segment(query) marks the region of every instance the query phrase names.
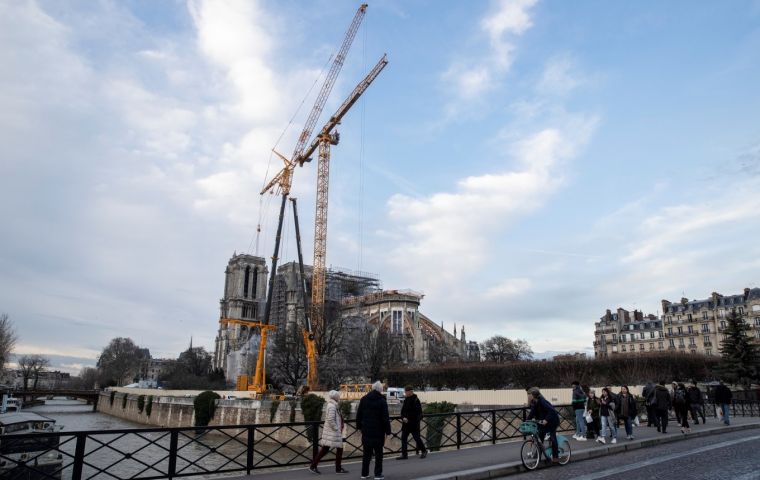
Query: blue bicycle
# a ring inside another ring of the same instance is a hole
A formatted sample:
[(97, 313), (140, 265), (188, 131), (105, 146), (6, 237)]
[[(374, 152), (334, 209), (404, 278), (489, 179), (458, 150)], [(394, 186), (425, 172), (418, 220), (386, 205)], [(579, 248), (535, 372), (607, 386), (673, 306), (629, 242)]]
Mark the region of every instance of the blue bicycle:
[[(531, 470), (535, 470), (538, 466), (543, 454), (547, 461), (551, 461), (552, 451), (551, 445), (545, 447), (542, 440), (539, 435), (539, 430), (537, 422), (533, 421), (525, 421), (520, 425), (519, 430), (527, 437), (524, 441), (521, 448), (521, 460), (526, 469)], [(559, 450), (558, 455), (560, 465), (565, 465), (570, 461), (571, 453), (570, 441), (565, 437), (561, 435), (557, 435), (557, 441)]]

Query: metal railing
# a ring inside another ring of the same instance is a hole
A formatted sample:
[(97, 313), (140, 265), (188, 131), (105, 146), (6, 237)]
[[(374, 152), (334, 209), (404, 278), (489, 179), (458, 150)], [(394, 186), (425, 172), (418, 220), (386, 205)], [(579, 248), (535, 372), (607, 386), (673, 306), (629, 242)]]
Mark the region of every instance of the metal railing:
[[(132, 479), (149, 480), (214, 474), (251, 473), (256, 470), (275, 469), (309, 464), (318, 448), (320, 422), (294, 422), (287, 423), (171, 428), (156, 428), (4, 435), (0, 438), (0, 477), (9, 480), (27, 479), (31, 473), (36, 478), (72, 480), (109, 479)], [(430, 450), (451, 450), (471, 446), (492, 444), (522, 437), (519, 428), (528, 415), (528, 408), (520, 407), (424, 415), (421, 432)], [(347, 421), (343, 458), (361, 458), (361, 431), (356, 430), (354, 421)], [(392, 417), (392, 434), (385, 446), (385, 454), (400, 453), (401, 417)], [(760, 416), (760, 403), (736, 401), (732, 406), (732, 416)], [(575, 430), (574, 413), (570, 405), (556, 406), (561, 418), (558, 431), (565, 432)], [(705, 415), (717, 415), (716, 406), (707, 404)], [(20, 458), (21, 452), (28, 452), (26, 458)]]
[[(0, 442), (0, 478), (11, 480), (26, 479), (31, 472), (37, 478), (82, 480), (97, 479), (135, 479), (148, 480), (213, 474), (240, 473), (250, 474), (254, 470), (279, 468), (309, 464), (318, 448), (320, 422), (295, 422), (289, 423), (170, 428), (154, 428), (2, 435)], [(491, 444), (520, 437), (519, 427), (529, 412), (524, 407), (424, 415), (420, 430), (430, 450), (447, 450), (482, 444)], [(355, 421), (346, 421), (344, 458), (361, 458), (361, 432), (355, 428)], [(391, 454), (400, 452), (401, 417), (391, 417), (392, 433), (385, 446), (385, 452)], [(569, 406), (557, 406), (561, 421), (558, 431), (574, 430), (574, 414)], [(34, 452), (21, 459), (20, 452)]]

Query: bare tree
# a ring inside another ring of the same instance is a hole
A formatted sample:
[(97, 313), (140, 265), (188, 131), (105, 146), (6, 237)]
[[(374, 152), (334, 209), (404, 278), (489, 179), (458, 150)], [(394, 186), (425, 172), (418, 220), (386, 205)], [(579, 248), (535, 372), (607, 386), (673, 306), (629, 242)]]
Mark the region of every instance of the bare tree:
[(105, 383), (115, 382), (117, 386), (122, 386), (124, 382), (132, 380), (138, 373), (144, 361), (150, 354), (145, 350), (140, 348), (129, 338), (118, 337), (111, 340), (108, 346), (105, 347), (98, 360), (97, 366)]
[(23, 389), (27, 391), (29, 379), (33, 379), (33, 389), (36, 389), (39, 378), (39, 374), (49, 365), (50, 360), (40, 355), (34, 355), (24, 355), (19, 358), (18, 363), (20, 369), (22, 373), (23, 383)]
[(13, 324), (9, 317), (5, 312), (0, 315), (0, 372), (3, 369), (5, 364), (9, 361), (11, 353), (15, 345), (17, 338)]
[(527, 341), (519, 339), (515, 341), (500, 335), (496, 335), (484, 341), (481, 345), (481, 351), (487, 361), (491, 361), (497, 363), (501, 363), (510, 361), (525, 360), (532, 359), (533, 352)]
[(359, 349), (357, 357), (360, 359), (366, 373), (371, 381), (379, 380), (382, 371), (392, 366), (400, 357), (399, 349), (400, 345), (399, 339), (382, 329), (377, 329), (367, 325), (360, 335)]
[(285, 332), (279, 332), (275, 339), (271, 362), (273, 379), (282, 386), (287, 386), (292, 388), (293, 392), (296, 392), (305, 379), (308, 371), (308, 361), (307, 361), (302, 330), (295, 325)]

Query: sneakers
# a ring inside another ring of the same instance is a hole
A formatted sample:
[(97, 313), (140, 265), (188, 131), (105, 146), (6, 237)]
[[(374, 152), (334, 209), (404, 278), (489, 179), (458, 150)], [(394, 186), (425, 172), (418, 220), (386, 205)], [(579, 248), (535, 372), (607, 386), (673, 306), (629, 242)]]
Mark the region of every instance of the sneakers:
[(584, 442), (588, 440), (585, 437), (581, 436), (576, 439), (578, 441)]
[(611, 442), (611, 444), (616, 444), (617, 442), (617, 438), (613, 438)]
[(427, 449), (423, 451), (422, 452), (420, 455), (420, 459), (423, 459), (427, 457), (428, 451)]
[(597, 442), (602, 444), (606, 444), (606, 439), (603, 437), (598, 437), (596, 440)]
[(364, 479), (368, 479), (371, 477), (368, 475), (363, 475), (359, 478)]
[(311, 467), (310, 465), (309, 470), (312, 474), (321, 475), (321, 473), (318, 469), (317, 467)]
[(384, 476), (382, 475), (378, 476), (374, 476), (374, 480), (384, 480)]
[(577, 434), (575, 434), (571, 437), (576, 440), (580, 439), (579, 438), (579, 435)]

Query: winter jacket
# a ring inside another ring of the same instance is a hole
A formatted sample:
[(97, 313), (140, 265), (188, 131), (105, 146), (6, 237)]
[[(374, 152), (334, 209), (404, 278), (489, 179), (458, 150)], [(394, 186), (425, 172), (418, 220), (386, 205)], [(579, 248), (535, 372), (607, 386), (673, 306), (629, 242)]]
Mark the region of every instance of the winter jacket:
[(732, 400), (732, 393), (726, 385), (721, 384), (716, 387), (715, 392), (715, 404), (730, 404)]
[(645, 400), (647, 406), (653, 405), (654, 401), (655, 385), (649, 381), (642, 391), (642, 395)]
[(385, 436), (391, 434), (391, 428), (387, 402), (385, 396), (376, 390), (372, 390), (361, 399), (357, 410), (356, 427), (362, 432), (362, 444), (369, 446), (379, 446), (384, 445)]
[(584, 409), (585, 401), (586, 403), (587, 396), (580, 385), (573, 386), (572, 395), (572, 406), (574, 410), (580, 410)]
[(629, 394), (626, 396), (622, 395), (619, 395), (619, 400), (620, 406), (618, 410), (621, 418), (635, 418), (638, 413), (637, 404), (635, 399), (633, 395)]
[(694, 386), (690, 386), (687, 390), (688, 400), (691, 405), (703, 404), (704, 402), (703, 396), (701, 391), (698, 387)]
[(655, 408), (659, 410), (669, 410), (671, 407), (671, 399), (670, 394), (666, 387), (658, 384), (655, 388), (655, 394), (654, 392), (655, 400)]
[(337, 407), (337, 402), (332, 399), (328, 399), (324, 423), (320, 440), (319, 445), (334, 448), (343, 448), (343, 419)]
[(616, 412), (618, 408), (613, 396), (609, 396), (605, 397), (604, 396), (600, 398), (600, 417), (609, 417), (611, 421), (616, 418)]
[(539, 421), (546, 420), (548, 424), (559, 424), (559, 415), (553, 406), (540, 394), (537, 399), (533, 402), (527, 419), (530, 420), (534, 418)]
[(404, 399), (401, 411), (401, 417), (407, 419), (407, 422), (402, 424), (402, 431), (409, 432), (419, 432), (420, 428), (420, 424), (422, 417), (422, 406), (416, 394)]
[(587, 411), (591, 412), (592, 418), (598, 419), (600, 415), (600, 409), (601, 405), (598, 397), (596, 397), (587, 399), (586, 408)]
[(680, 386), (673, 391), (673, 395), (672, 400), (674, 408), (689, 408), (690, 404), (688, 394), (685, 388), (681, 388)]

